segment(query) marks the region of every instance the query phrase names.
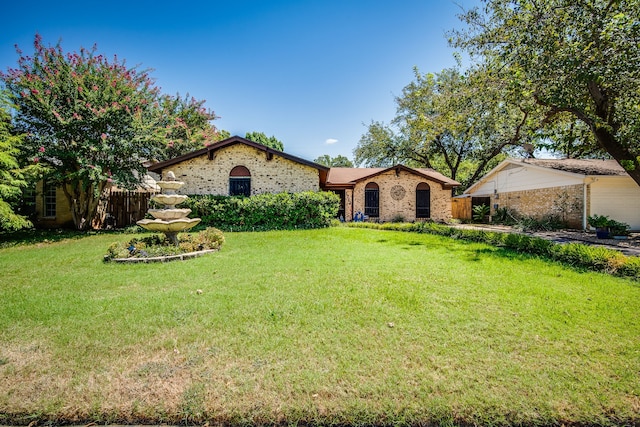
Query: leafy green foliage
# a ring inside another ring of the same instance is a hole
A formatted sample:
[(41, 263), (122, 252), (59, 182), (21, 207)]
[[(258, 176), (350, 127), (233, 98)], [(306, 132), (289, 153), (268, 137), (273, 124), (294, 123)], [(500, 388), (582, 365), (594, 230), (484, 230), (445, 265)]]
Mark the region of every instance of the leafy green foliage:
[[(507, 70), (512, 77), (511, 84), (520, 87), (523, 98), (535, 102), (544, 109), (544, 114), (551, 120), (559, 114), (568, 114), (586, 124), (601, 149), (607, 152), (623, 166), (640, 186), (640, 124), (637, 107), (640, 103), (640, 69), (637, 65), (640, 57), (640, 26), (637, 18), (640, 14), (640, 3), (636, 0), (609, 1), (595, 0), (549, 0), (542, 2), (531, 0), (485, 0), (483, 10), (475, 8), (464, 13), (461, 18), (468, 26), (467, 30), (455, 32), (451, 38), (454, 45), (466, 50), (482, 63)], [(559, 146), (559, 151), (565, 151), (566, 147)]]
[(22, 190), (27, 184), (25, 177), (25, 169), (20, 167), (18, 160), (22, 143), (22, 137), (13, 132), (10, 115), (3, 96), (0, 100), (0, 231), (13, 231), (30, 227), (32, 224), (28, 219), (17, 213), (15, 208), (20, 200), (22, 194)]
[(205, 100), (199, 101), (187, 94), (183, 99), (179, 94), (174, 97), (166, 95), (160, 97), (157, 122), (158, 129), (164, 129), (163, 135), (159, 140), (161, 145), (158, 160), (166, 160), (202, 148), (221, 139), (226, 134), (222, 134), (210, 123), (217, 118), (215, 114), (204, 107)]
[(224, 242), (224, 236), (221, 231), (212, 227), (206, 229), (197, 233), (182, 233), (178, 234), (178, 245), (176, 246), (171, 240), (160, 234), (156, 234), (139, 238), (139, 237), (134, 238), (125, 243), (114, 243), (109, 246), (105, 260), (107, 261), (116, 258), (125, 258), (134, 257), (139, 258), (176, 255), (206, 250), (219, 249)]
[(214, 226), (223, 230), (244, 231), (261, 231), (277, 229), (295, 229), (328, 227), (337, 215), (339, 204), (339, 196), (332, 192), (304, 192), (300, 193), (284, 193), (256, 195), (248, 198), (235, 196), (192, 195), (182, 206), (192, 209), (191, 216), (201, 218), (204, 225)]
[(352, 162), (345, 156), (339, 155), (335, 157), (331, 157), (330, 155), (322, 155), (314, 160), (314, 162), (328, 167), (338, 167), (353, 168), (354, 166)]
[(245, 138), (252, 141), (274, 149), (280, 151), (284, 151), (284, 144), (274, 136), (268, 137), (262, 132), (246, 132)]
[(26, 135), (20, 154), (31, 162), (47, 168), (47, 181), (62, 188), (72, 210), (73, 221), (78, 229), (86, 229), (90, 227), (102, 193), (111, 183), (128, 188), (134, 187), (146, 172), (142, 161), (156, 157), (164, 158), (204, 144), (215, 138), (215, 129), (208, 122), (216, 117), (203, 108), (203, 103), (192, 99), (160, 95), (147, 71), (130, 68), (116, 57), (111, 61), (97, 53), (95, 45), (91, 50), (82, 48), (79, 53), (64, 53), (60, 44), (50, 47), (43, 45), (41, 37), (36, 35), (33, 56), (23, 55), (20, 49), (17, 68), (10, 68), (0, 75), (16, 108), (15, 122), (18, 130)]
[(522, 97), (518, 90), (508, 84), (509, 74), (479, 66), (463, 72), (455, 68), (443, 70), (436, 74), (423, 74), (414, 68), (415, 79), (403, 89), (402, 96), (396, 98), (397, 113), (390, 126), (379, 122), (371, 123), (354, 151), (356, 163), (363, 162), (371, 166), (385, 166), (392, 162), (437, 169), (468, 186), (503, 159), (506, 153), (517, 154), (522, 152), (520, 147), (533, 141), (533, 131), (539, 124), (541, 118), (534, 104)]
[(473, 219), (476, 221), (484, 221), (486, 216), (489, 215), (490, 211), (490, 207), (489, 206), (485, 204), (480, 204), (482, 205), (477, 205), (472, 208), (473, 215)]
[(464, 240), (489, 244), (495, 246), (507, 248), (518, 252), (531, 254), (555, 260), (572, 266), (640, 280), (640, 257), (627, 256), (616, 250), (578, 243), (560, 244), (541, 238), (519, 233), (510, 233), (458, 228), (431, 222), (419, 222), (402, 224), (388, 223), (381, 224), (373, 223), (348, 223), (348, 227), (378, 229), (432, 234)]
[(17, 109), (16, 121), (19, 129), (27, 134), (23, 150), (34, 163), (46, 165), (51, 170), (47, 180), (63, 187), (72, 209), (74, 222), (79, 230), (88, 228), (99, 201), (100, 195), (111, 180), (123, 186), (133, 186), (146, 171), (140, 161), (154, 153), (153, 130), (149, 120), (152, 115), (152, 106), (158, 94), (146, 72), (127, 68), (123, 60), (110, 62), (102, 55), (96, 54), (96, 50), (81, 49), (80, 53), (65, 54), (59, 44), (54, 47), (44, 47), (41, 37), (37, 34), (34, 44), (34, 56), (20, 55), (17, 67), (1, 75)]

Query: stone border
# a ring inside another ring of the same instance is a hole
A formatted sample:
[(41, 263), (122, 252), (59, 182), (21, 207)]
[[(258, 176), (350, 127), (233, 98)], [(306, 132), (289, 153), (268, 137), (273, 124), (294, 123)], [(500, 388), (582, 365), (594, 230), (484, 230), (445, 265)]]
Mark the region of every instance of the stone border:
[(202, 256), (206, 254), (218, 251), (220, 249), (208, 249), (210, 250), (205, 250), (175, 255), (152, 257), (140, 257), (118, 258), (109, 259), (105, 257), (105, 262), (128, 263), (144, 263), (167, 262), (179, 260), (185, 260)]

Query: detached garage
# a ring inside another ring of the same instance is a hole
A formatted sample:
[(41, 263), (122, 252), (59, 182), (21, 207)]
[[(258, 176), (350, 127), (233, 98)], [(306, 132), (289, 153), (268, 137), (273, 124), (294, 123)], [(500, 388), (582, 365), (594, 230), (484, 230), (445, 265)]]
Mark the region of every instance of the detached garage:
[(556, 215), (563, 219), (571, 228), (587, 229), (587, 217), (594, 214), (607, 216), (617, 221), (628, 223), (633, 231), (640, 230), (640, 187), (615, 160), (579, 159), (506, 159), (463, 193), (473, 199), (484, 197), (489, 199), (492, 215), (498, 208), (507, 207), (525, 216), (540, 218), (546, 215)]

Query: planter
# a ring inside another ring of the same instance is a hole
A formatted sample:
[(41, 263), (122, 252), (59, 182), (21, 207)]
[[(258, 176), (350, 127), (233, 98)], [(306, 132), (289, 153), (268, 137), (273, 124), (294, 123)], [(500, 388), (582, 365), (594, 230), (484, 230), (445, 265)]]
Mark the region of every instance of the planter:
[(600, 227), (596, 228), (596, 237), (600, 239), (608, 239), (609, 237), (609, 229), (605, 227)]
[(628, 238), (628, 236), (624, 235), (616, 235), (612, 236), (614, 238), (612, 239), (619, 240), (627, 240)]

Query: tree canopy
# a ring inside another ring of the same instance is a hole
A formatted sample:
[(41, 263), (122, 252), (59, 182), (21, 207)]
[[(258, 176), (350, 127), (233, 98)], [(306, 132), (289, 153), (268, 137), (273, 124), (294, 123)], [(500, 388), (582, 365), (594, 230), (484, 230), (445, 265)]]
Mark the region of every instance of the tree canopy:
[(46, 168), (46, 181), (62, 188), (71, 208), (75, 226), (79, 229), (89, 229), (104, 190), (113, 184), (130, 188), (136, 185), (146, 172), (142, 161), (158, 157), (165, 158), (176, 152), (191, 149), (194, 144), (206, 144), (208, 138), (215, 135), (215, 129), (207, 123), (215, 117), (203, 108), (202, 102), (177, 97), (162, 96), (151, 79), (148, 71), (129, 67), (115, 56), (112, 61), (98, 53), (95, 46), (90, 50), (82, 48), (79, 53), (64, 53), (59, 43), (53, 47), (44, 45), (40, 36), (36, 34), (33, 56), (25, 55), (18, 49), (18, 66), (0, 74), (16, 110), (14, 120), (17, 130), (25, 134), (22, 154)]
[(353, 168), (353, 164), (347, 157), (340, 155), (333, 157), (327, 154), (320, 156), (314, 160), (314, 162), (328, 167), (338, 167)]
[(268, 137), (262, 132), (246, 132), (245, 138), (252, 141), (272, 148), (279, 151), (284, 151), (284, 147), (283, 143), (274, 136)]
[(176, 96), (162, 95), (159, 100), (157, 123), (158, 129), (165, 129), (159, 136), (160, 149), (157, 156), (158, 160), (166, 160), (204, 147), (225, 137), (228, 133), (218, 131), (211, 122), (217, 118), (215, 114), (204, 107), (205, 100), (199, 101), (187, 94), (184, 98), (177, 94)]
[(547, 118), (551, 120), (560, 114), (567, 113), (583, 122), (590, 130), (596, 143), (622, 165), (640, 186), (640, 109), (640, 25), (638, 19), (640, 15), (640, 3), (636, 0), (484, 0), (484, 7), (471, 9), (460, 16), (469, 28), (452, 33), (452, 43), (472, 54), (473, 58), (492, 67), (505, 67), (509, 69), (516, 83), (522, 87), (522, 93), (542, 107)]
[(29, 227), (31, 226), (30, 220), (16, 212), (16, 208), (22, 196), (22, 190), (27, 184), (25, 177), (25, 170), (20, 167), (19, 161), (20, 149), (22, 142), (22, 136), (15, 133), (11, 122), (11, 118), (6, 100), (3, 96), (0, 96), (0, 230), (5, 231), (11, 231)]
[(396, 98), (397, 109), (396, 116), (389, 126), (380, 122), (372, 122), (354, 151), (356, 164), (364, 163), (370, 166), (390, 166), (397, 163), (403, 163), (409, 166), (433, 168), (447, 174), (452, 178), (467, 184), (471, 183), (501, 160), (506, 152), (517, 152), (525, 144), (531, 143), (540, 118), (535, 107), (523, 100), (510, 83), (506, 75), (483, 67), (474, 67), (463, 73), (457, 69), (447, 69), (435, 74), (422, 74), (415, 68), (415, 79), (403, 89), (402, 95)]

